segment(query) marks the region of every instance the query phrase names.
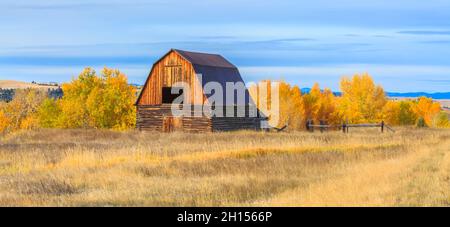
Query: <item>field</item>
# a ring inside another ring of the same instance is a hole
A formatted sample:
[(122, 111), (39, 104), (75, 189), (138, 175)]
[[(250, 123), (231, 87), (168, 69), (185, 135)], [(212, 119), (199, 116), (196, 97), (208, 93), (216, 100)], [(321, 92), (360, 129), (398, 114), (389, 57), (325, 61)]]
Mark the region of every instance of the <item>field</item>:
[(40, 85), (26, 82), (25, 82), (10, 80), (0, 80), (0, 88), (3, 89), (21, 89), (30, 88), (49, 89), (54, 89), (59, 87), (57, 86)]
[(450, 100), (446, 99), (441, 99), (439, 100), (435, 100), (435, 101), (440, 103), (442, 107), (447, 108), (445, 109), (450, 109)]
[(118, 132), (94, 130), (41, 130), (20, 132), (3, 138), (0, 144), (0, 206), (450, 206), (450, 130), (399, 128), (396, 133), (381, 133), (377, 130), (351, 131), (348, 135), (339, 132), (321, 133), (292, 132), (288, 133), (241, 132), (204, 134)]

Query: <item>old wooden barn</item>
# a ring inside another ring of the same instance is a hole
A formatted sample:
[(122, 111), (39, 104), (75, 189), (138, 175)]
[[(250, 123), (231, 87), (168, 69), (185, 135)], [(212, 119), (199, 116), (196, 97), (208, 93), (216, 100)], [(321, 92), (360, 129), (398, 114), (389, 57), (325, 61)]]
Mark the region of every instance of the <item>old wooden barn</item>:
[[(225, 87), (228, 82), (236, 83), (243, 82), (241, 75), (236, 67), (220, 55), (184, 51), (180, 50), (172, 49), (154, 64), (138, 98), (136, 103), (137, 111), (137, 128), (140, 130), (151, 130), (167, 132), (176, 131), (200, 132), (228, 131), (233, 130), (248, 129), (259, 130), (261, 127), (261, 121), (265, 119), (257, 110), (256, 116), (254, 110), (250, 115), (249, 107), (253, 102), (247, 90), (245, 89), (245, 99), (244, 103), (233, 100), (233, 102), (224, 102), (221, 104), (214, 103), (214, 108), (234, 109), (236, 114), (232, 116), (211, 116), (210, 114), (198, 113), (193, 113), (199, 109), (194, 107), (202, 106), (208, 103), (208, 96), (203, 89), (206, 83), (211, 82), (224, 86), (223, 97), (227, 96)], [(183, 82), (187, 84), (191, 87), (184, 96), (189, 101), (189, 105), (193, 106), (191, 114), (180, 116), (173, 116), (171, 109), (173, 101), (185, 91), (180, 87), (181, 93), (176, 95), (171, 93), (172, 87), (176, 86), (177, 82)], [(244, 110), (241, 114), (237, 114), (237, 109)], [(194, 92), (196, 89), (201, 92)], [(245, 108), (238, 108), (243, 106), (244, 104)]]

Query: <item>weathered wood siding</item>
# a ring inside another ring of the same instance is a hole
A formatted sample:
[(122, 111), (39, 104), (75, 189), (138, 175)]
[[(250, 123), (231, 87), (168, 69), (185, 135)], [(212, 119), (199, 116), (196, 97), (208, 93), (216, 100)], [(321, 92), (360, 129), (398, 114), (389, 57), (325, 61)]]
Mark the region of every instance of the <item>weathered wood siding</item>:
[[(260, 130), (261, 122), (265, 118), (257, 117), (208, 117), (202, 114), (204, 112), (195, 112), (198, 110), (194, 107), (192, 107), (191, 115), (181, 117), (182, 124), (182, 129), (177, 131), (192, 132), (207, 132), (222, 131), (245, 130)], [(161, 105), (141, 106), (137, 106), (137, 127), (139, 130), (150, 131), (165, 131), (164, 122), (165, 117), (172, 116), (171, 104), (163, 104)]]
[[(162, 104), (162, 87), (172, 87), (173, 84), (177, 82), (186, 82), (190, 87), (190, 93), (188, 97), (191, 104), (203, 104), (205, 98), (203, 94), (202, 87), (195, 74), (194, 68), (191, 63), (187, 61), (177, 53), (173, 51), (171, 51), (153, 66), (147, 81), (142, 91), (142, 95), (139, 101), (138, 105), (158, 105)], [(197, 88), (196, 92), (193, 91)]]
[[(171, 105), (169, 104), (161, 104), (163, 105), (143, 106), (137, 106), (137, 119), (136, 126), (139, 130), (152, 131), (164, 131), (163, 128), (164, 117), (168, 116), (172, 116)], [(192, 116), (182, 116), (182, 131), (187, 132), (211, 132), (212, 130), (211, 119), (205, 116), (201, 115), (197, 113), (199, 117), (195, 117), (195, 108), (192, 108)]]
[[(243, 130), (261, 130), (261, 121), (265, 119), (265, 117), (260, 115), (259, 111), (256, 108), (252, 110), (249, 106), (219, 106), (218, 108), (222, 108), (223, 110), (224, 117), (219, 117), (215, 116), (211, 118), (212, 130), (215, 131), (222, 131)], [(231, 113), (234, 113), (234, 117), (229, 117)]]
[(261, 128), (261, 124), (262, 118), (244, 117), (223, 117), (217, 118), (219, 117), (215, 117), (211, 119), (212, 129), (212, 131), (223, 131), (244, 130), (260, 130)]

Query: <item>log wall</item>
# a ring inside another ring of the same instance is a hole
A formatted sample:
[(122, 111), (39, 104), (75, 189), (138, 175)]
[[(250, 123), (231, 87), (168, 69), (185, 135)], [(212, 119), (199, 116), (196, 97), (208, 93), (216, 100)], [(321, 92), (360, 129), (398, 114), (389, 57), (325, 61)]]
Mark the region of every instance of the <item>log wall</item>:
[[(172, 116), (171, 104), (161, 104), (163, 105), (141, 106), (137, 106), (137, 120), (136, 125), (137, 129), (141, 130), (150, 131), (165, 131), (163, 127), (163, 122), (165, 117)], [(212, 132), (211, 119), (205, 116), (199, 114), (196, 118), (194, 107), (193, 109), (192, 107), (191, 116), (183, 116), (181, 122), (182, 128), (183, 129), (179, 131), (190, 132)]]
[(238, 117), (221, 117), (219, 118), (215, 117), (211, 119), (212, 125), (212, 131), (224, 131), (245, 130), (260, 130), (261, 128), (261, 124), (262, 118)]
[[(195, 106), (191, 106), (190, 116), (185, 116), (181, 117), (181, 124), (182, 130), (177, 131), (192, 132), (207, 132), (222, 131), (245, 130), (261, 130), (261, 122), (265, 118), (257, 117), (210, 117), (203, 115), (202, 109), (196, 109)], [(169, 126), (165, 125), (164, 118), (172, 116), (171, 104), (163, 104), (161, 105), (157, 105), (137, 106), (137, 121), (136, 126), (138, 130), (155, 131), (166, 131)], [(195, 112), (200, 111), (202, 112)]]

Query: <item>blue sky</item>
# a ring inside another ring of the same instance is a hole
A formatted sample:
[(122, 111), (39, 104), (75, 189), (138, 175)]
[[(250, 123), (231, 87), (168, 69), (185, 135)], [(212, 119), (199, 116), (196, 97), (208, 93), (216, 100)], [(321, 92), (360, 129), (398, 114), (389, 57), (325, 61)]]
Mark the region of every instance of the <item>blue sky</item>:
[(450, 92), (450, 0), (379, 0), (375, 1), (349, 0), (282, 1), (268, 0), (263, 1), (255, 0), (156, 0), (152, 1), (136, 0), (121, 1), (113, 0), (42, 0), (38, 1), (10, 0), (0, 0), (0, 79), (28, 80), (65, 82), (78, 74), (84, 66), (91, 66), (99, 70), (104, 66), (117, 68), (126, 73), (131, 82), (140, 84), (144, 82), (154, 61), (171, 48), (205, 52), (220, 53), (238, 66), (245, 81), (250, 82), (265, 79), (282, 79), (302, 87), (311, 87), (316, 80), (323, 86), (338, 90), (339, 79), (344, 75), (368, 72), (389, 91), (405, 91)]

